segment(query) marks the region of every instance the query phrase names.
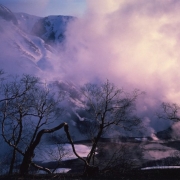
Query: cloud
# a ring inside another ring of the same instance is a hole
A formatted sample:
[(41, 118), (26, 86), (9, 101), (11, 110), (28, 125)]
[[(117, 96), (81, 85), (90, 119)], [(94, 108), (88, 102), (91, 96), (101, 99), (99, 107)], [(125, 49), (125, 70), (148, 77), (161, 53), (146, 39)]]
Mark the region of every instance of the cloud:
[[(73, 63), (71, 64), (78, 67), (78, 73), (88, 73), (90, 77), (99, 76), (119, 80), (124, 84), (131, 85), (134, 87), (152, 91), (159, 88), (163, 91), (168, 90), (167, 94), (164, 94), (166, 98), (173, 95), (171, 93), (172, 88), (179, 90), (179, 86), (174, 81), (179, 75), (178, 61), (179, 57), (178, 47), (179, 43), (179, 35), (178, 31), (180, 23), (179, 12), (176, 7), (180, 5), (179, 1), (170, 1), (164, 2), (156, 0), (152, 1), (111, 1), (113, 2), (99, 0), (97, 4), (93, 1), (89, 1), (90, 8), (84, 18), (79, 19), (70, 25), (67, 34), (68, 39), (66, 46), (66, 58), (71, 59)], [(99, 10), (104, 13), (99, 13), (98, 8)]]
[[(165, 1), (157, 0), (146, 1), (142, 0), (97, 0), (87, 0), (87, 9), (84, 15), (69, 24), (66, 34), (66, 41), (61, 48), (58, 49), (59, 54), (49, 55), (48, 58), (53, 68), (40, 77), (54, 78), (55, 77), (74, 82), (77, 85), (89, 82), (95, 82), (104, 81), (108, 79), (112, 82), (128, 91), (130, 91), (136, 88), (146, 92), (146, 96), (143, 96), (138, 103), (138, 112), (146, 119), (150, 119), (149, 124), (158, 127), (159, 122), (155, 116), (155, 113), (158, 109), (162, 101), (174, 102), (180, 104), (180, 75), (179, 71), (180, 67), (180, 55), (179, 51), (180, 43), (180, 11), (179, 13), (180, 4), (180, 0), (169, 0)], [(46, 7), (50, 1), (43, 0), (42, 4)], [(41, 4), (42, 1), (37, 2)]]
[(34, 15), (39, 16), (41, 16), (42, 18), (43, 14), (46, 14), (47, 16), (47, 9), (49, 4), (51, 0), (37, 0), (39, 1), (33, 0), (16, 0), (16, 2), (13, 0), (1, 0), (1, 3), (5, 6), (6, 6), (13, 12), (23, 12)]
[(146, 1), (142, 0), (130, 0), (126, 1), (118, 0), (110, 1), (98, 0), (100, 1), (89, 0), (86, 14), (69, 25), (67, 33), (66, 49), (61, 56), (68, 64), (66, 68), (66, 78), (79, 83), (83, 83), (87, 81), (92, 81), (109, 79), (118, 86), (123, 87), (128, 90), (136, 88), (147, 92), (147, 96), (143, 99), (144, 106), (155, 111), (162, 101), (166, 101), (180, 103), (180, 84), (178, 83), (180, 79), (179, 66), (180, 52), (179, 54), (180, 38), (179, 28), (180, 26), (180, 13), (178, 9), (180, 8), (180, 2), (176, 0), (161, 1), (159, 0)]

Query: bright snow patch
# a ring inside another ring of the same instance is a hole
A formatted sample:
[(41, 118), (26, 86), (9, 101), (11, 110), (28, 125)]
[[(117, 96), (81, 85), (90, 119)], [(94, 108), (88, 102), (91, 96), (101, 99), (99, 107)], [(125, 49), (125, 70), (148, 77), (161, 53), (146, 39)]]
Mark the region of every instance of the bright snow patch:
[[(57, 169), (56, 169), (54, 173), (66, 173), (72, 169), (66, 168), (59, 168)], [(46, 172), (41, 170), (37, 173), (40, 174), (46, 174)]]
[[(66, 144), (62, 145), (63, 144), (58, 144), (56, 145), (42, 145), (38, 148), (35, 151), (35, 156), (33, 160), (35, 161), (48, 162), (56, 161), (60, 160), (63, 161), (72, 159), (76, 159), (77, 158), (74, 154), (72, 150), (72, 148), (70, 144)], [(86, 157), (90, 151), (91, 147), (83, 145), (75, 145), (76, 152), (82, 157)]]
[(180, 168), (180, 166), (152, 166), (154, 167), (149, 167), (141, 168), (141, 170), (145, 170), (158, 169), (176, 169)]

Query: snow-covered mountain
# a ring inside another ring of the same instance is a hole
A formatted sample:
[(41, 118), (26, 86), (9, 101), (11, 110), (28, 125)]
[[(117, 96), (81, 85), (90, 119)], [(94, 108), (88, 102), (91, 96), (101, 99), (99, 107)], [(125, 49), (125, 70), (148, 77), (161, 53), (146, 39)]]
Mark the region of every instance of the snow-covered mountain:
[(34, 25), (31, 32), (32, 34), (37, 36), (41, 38), (47, 43), (53, 44), (54, 43), (62, 43), (65, 38), (65, 34), (66, 28), (68, 23), (74, 19), (73, 17), (67, 16), (49, 16), (38, 20)]
[(57, 51), (55, 47), (60, 44), (65, 40), (65, 34), (66, 28), (69, 22), (75, 18), (68, 16), (51, 16), (43, 18), (23, 13), (14, 13), (10, 10), (2, 5), (0, 5), (0, 58), (1, 64), (0, 69), (3, 69), (5, 72), (14, 74), (29, 73), (37, 74), (45, 70), (50, 70), (53, 68), (51, 63), (55, 58), (57, 61)]
[[(43, 79), (47, 79), (50, 77), (42, 77), (42, 75), (54, 72), (53, 66), (55, 63), (58, 67), (58, 69), (61, 73), (63, 70), (63, 64), (58, 62), (62, 59), (58, 58), (59, 52), (57, 54), (57, 47), (62, 46), (61, 45), (65, 39), (65, 34), (66, 28), (69, 22), (75, 18), (68, 16), (51, 16), (42, 18), (24, 13), (14, 13), (10, 10), (2, 5), (0, 5), (0, 69), (3, 69), (5, 73), (17, 75), (18, 74), (31, 74), (37, 76), (39, 76)], [(65, 91), (70, 91), (73, 96), (68, 98), (73, 101), (69, 101), (70, 109), (71, 113), (69, 115), (70, 122), (72, 117), (77, 120), (72, 111), (76, 107), (78, 93), (71, 83), (63, 81), (57, 82), (50, 82), (52, 86), (55, 86)], [(69, 124), (75, 124), (75, 120)], [(58, 74), (60, 80), (63, 78)]]
[[(71, 83), (70, 78), (63, 78), (68, 70), (72, 71), (73, 66), (69, 66), (68, 62), (61, 58), (62, 50), (64, 46), (63, 42), (65, 42), (66, 38), (66, 29), (71, 22), (77, 18), (69, 16), (57, 16), (39, 17), (31, 15), (24, 13), (14, 13), (10, 10), (2, 5), (0, 5), (0, 69), (2, 69), (8, 74), (32, 74), (38, 76), (42, 79), (48, 80), (48, 83), (53, 86), (53, 89), (57, 88), (64, 91), (69, 93), (68, 99), (66, 107), (67, 113), (63, 120), (69, 123), (69, 125), (78, 127), (74, 131), (74, 135), (79, 133), (75, 131), (80, 131), (89, 126), (90, 126), (90, 122), (84, 118), (88, 118), (88, 113), (84, 109), (81, 100), (82, 97), (78, 88)], [(48, 77), (53, 75), (58, 71), (58, 80)], [(75, 76), (73, 71), (73, 75)]]

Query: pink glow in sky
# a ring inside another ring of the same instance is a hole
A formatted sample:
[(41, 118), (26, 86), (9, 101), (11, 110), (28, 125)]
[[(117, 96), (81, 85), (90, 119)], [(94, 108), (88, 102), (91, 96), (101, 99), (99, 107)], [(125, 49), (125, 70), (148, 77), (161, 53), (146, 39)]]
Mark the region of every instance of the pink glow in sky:
[(170, 0), (166, 1), (156, 0), (147, 1), (141, 0), (113, 0), (115, 1), (101, 0), (97, 1), (93, 0), (88, 0), (88, 6), (89, 8), (84, 16), (71, 24), (67, 33), (69, 38), (67, 42), (67, 54), (64, 55), (68, 59), (74, 59), (72, 66), (78, 67), (78, 72), (75, 77), (73, 72), (67, 74), (73, 78), (88, 77), (92, 78), (96, 76), (98, 77), (111, 79), (117, 83), (121, 84), (126, 87), (135, 87), (154, 94), (156, 98), (160, 98), (166, 100), (176, 101), (180, 100), (180, 82), (179, 84), (180, 76), (179, 66), (180, 64), (180, 52), (179, 54), (180, 38), (180, 1)]
[[(69, 26), (67, 33), (66, 51), (60, 56), (68, 62), (66, 69), (67, 73), (66, 75), (68, 79), (83, 83), (87, 81), (100, 80), (108, 79), (126, 90), (130, 90), (137, 88), (146, 92), (146, 95), (140, 103), (139, 111), (147, 112), (154, 116), (156, 108), (160, 106), (161, 102), (171, 102), (180, 103), (180, 53), (179, 49), (180, 45), (180, 1), (176, 0), (169, 0), (165, 1), (159, 0), (153, 0), (149, 1), (139, 0), (89, 0), (87, 2), (88, 8), (84, 16), (78, 19)], [(147, 122), (149, 121), (149, 117), (147, 117)], [(154, 111), (150, 112), (152, 108)]]

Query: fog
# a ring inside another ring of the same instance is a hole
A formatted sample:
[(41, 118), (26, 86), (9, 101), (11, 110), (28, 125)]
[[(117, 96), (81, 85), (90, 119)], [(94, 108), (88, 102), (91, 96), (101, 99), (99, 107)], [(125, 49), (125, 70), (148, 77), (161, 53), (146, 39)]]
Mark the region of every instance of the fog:
[[(179, 70), (179, 32), (180, 18), (179, 13), (180, 2), (172, 0), (167, 1), (153, 0), (154, 1), (132, 0), (125, 1), (115, 0), (110, 2), (102, 0), (98, 1), (88, 0), (88, 8), (84, 16), (77, 19), (69, 25), (66, 34), (66, 40), (65, 47), (61, 53), (61, 58), (66, 62), (65, 69), (65, 78), (79, 84), (82, 84), (89, 81), (94, 82), (104, 81), (108, 79), (119, 87), (123, 87), (126, 91), (131, 91), (136, 88), (146, 92), (146, 96), (142, 97), (138, 105), (139, 110), (152, 125), (160, 129), (164, 128), (163, 123), (158, 127), (159, 121), (155, 116), (156, 112), (162, 102), (170, 102), (179, 103), (180, 97), (178, 80), (180, 75)], [(168, 123), (164, 121), (164, 124)]]
[[(74, 128), (73, 133), (77, 139), (84, 138), (78, 131), (76, 124), (79, 120), (84, 119), (80, 115), (76, 113), (76, 105), (80, 107), (74, 100), (78, 92), (78, 88), (86, 83), (100, 83), (104, 82), (108, 79), (111, 83), (127, 92), (131, 93), (134, 89), (138, 89), (143, 92), (138, 98), (136, 103), (137, 115), (143, 120), (139, 131), (120, 131), (114, 128), (109, 135), (116, 138), (120, 135), (135, 136), (151, 136), (154, 141), (150, 144), (145, 145), (145, 158), (152, 160), (159, 160), (173, 155), (177, 152), (174, 147), (167, 147), (166, 144), (160, 145), (155, 133), (165, 129), (171, 124), (170, 121), (157, 118), (157, 113), (162, 113), (161, 104), (165, 102), (180, 104), (180, 85), (179, 81), (180, 77), (179, 67), (180, 55), (179, 51), (180, 43), (180, 35), (179, 31), (180, 25), (180, 0), (153, 0), (149, 1), (139, 0), (87, 0), (87, 8), (83, 15), (69, 22), (65, 32), (65, 39), (61, 43), (49, 44), (39, 37), (32, 35), (31, 29), (36, 21), (36, 16), (24, 16), (19, 15), (19, 24), (17, 25), (0, 18), (0, 69), (4, 70), (6, 74), (2, 77), (7, 77), (7, 82), (10, 74), (32, 74), (41, 78), (42, 81), (48, 84), (57, 81), (65, 83), (64, 91), (68, 89), (73, 93), (75, 93), (74, 98), (69, 98), (72, 102), (65, 102), (66, 114), (60, 117)], [(180, 122), (172, 125), (171, 133), (172, 139), (176, 140), (180, 138), (179, 128)], [(0, 154), (0, 162), (3, 157), (4, 152), (9, 148), (3, 143), (3, 150)], [(30, 22), (26, 21), (27, 17), (32, 18)], [(53, 86), (52, 90), (57, 90)], [(0, 142), (3, 142), (2, 136)]]
[[(10, 51), (6, 50), (10, 39), (17, 38), (18, 35), (13, 28), (8, 33), (5, 26), (1, 27), (2, 37), (9, 36), (3, 40), (7, 45), (1, 44), (1, 51), (2, 67), (5, 67), (5, 71), (9, 71), (15, 73), (23, 72), (32, 73), (40, 77), (46, 81), (58, 80), (71, 82), (78, 86), (88, 82), (92, 82), (99, 83), (108, 79), (117, 86), (129, 92), (136, 88), (147, 93), (139, 97), (137, 104), (137, 111), (143, 119), (146, 126), (151, 126), (157, 130), (161, 130), (167, 127), (169, 123), (158, 119), (156, 113), (159, 109), (162, 102), (180, 103), (180, 92), (179, 94), (180, 85), (178, 81), (180, 77), (179, 68), (179, 61), (180, 57), (179, 48), (179, 41), (180, 11), (179, 13), (180, 3), (178, 0), (170, 0), (166, 1), (156, 0), (147, 1), (141, 0), (97, 0), (88, 0), (86, 10), (83, 15), (70, 22), (66, 31), (66, 39), (60, 46), (56, 46), (56, 50), (45, 52), (43, 41), (36, 37), (33, 37), (33, 43), (40, 44), (39, 49), (39, 55), (32, 52), (29, 54), (34, 57), (33, 62), (26, 59), (21, 56), (17, 55), (18, 63), (14, 61), (16, 50)], [(22, 36), (32, 40), (30, 35), (24, 35)], [(28, 50), (24, 45), (23, 52)], [(23, 41), (19, 38), (18, 43)], [(18, 65), (21, 69), (19, 72)], [(11, 62), (9, 59), (13, 59)]]
[(108, 79), (125, 88), (130, 89), (137, 88), (147, 92), (151, 96), (155, 99), (165, 100), (175, 102), (179, 96), (179, 84), (177, 83), (179, 76), (179, 67), (178, 62), (180, 54), (178, 50), (179, 44), (179, 36), (178, 29), (180, 21), (178, 8), (180, 5), (180, 1), (169, 1), (163, 2), (158, 0), (150, 1), (121, 1), (111, 1), (113, 2), (99, 0), (98, 3), (95, 1), (89, 1), (89, 8), (84, 17), (78, 19), (69, 25), (67, 33), (66, 50), (63, 54), (65, 59), (69, 64), (67, 68), (67, 77), (82, 82), (100, 79)]

